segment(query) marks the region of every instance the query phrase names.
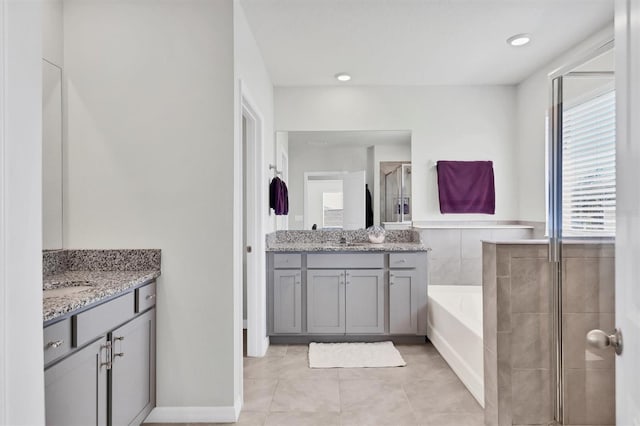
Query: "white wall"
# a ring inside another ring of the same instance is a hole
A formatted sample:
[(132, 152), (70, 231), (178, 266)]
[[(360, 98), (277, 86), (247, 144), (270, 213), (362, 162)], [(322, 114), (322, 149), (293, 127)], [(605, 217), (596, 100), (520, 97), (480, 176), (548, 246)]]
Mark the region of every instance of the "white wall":
[(241, 317), (240, 304), (234, 303), (241, 292), (233, 290), (235, 257), (230, 250), (234, 242), (234, 190), (230, 183), (234, 176), (235, 133), (234, 120), (234, 34), (232, 1), (189, 0), (162, 2), (139, 0), (120, 2), (66, 0), (64, 6), (64, 58), (67, 88), (67, 143), (65, 197), (65, 241), (68, 248), (162, 248), (162, 277), (158, 280), (157, 322), (157, 401), (159, 408), (157, 421), (199, 421), (232, 420), (239, 392), (234, 347), (239, 331), (234, 320)]
[[(303, 220), (299, 220), (304, 214), (304, 172), (331, 172), (356, 171), (367, 170), (367, 148), (363, 146), (315, 146), (297, 142), (289, 142), (289, 179), (287, 183), (289, 196), (289, 229), (296, 230), (305, 228)], [(312, 223), (317, 223), (320, 228), (322, 223), (317, 221)]]
[(63, 0), (42, 0), (42, 58), (56, 65), (61, 68), (63, 67)]
[(518, 170), (518, 181), (519, 219), (529, 221), (546, 221), (546, 130), (545, 122), (548, 109), (550, 105), (550, 83), (548, 75), (558, 68), (567, 65), (584, 56), (585, 52), (613, 38), (613, 26), (600, 31), (580, 44), (541, 68), (517, 86), (517, 117), (516, 158), (515, 162)]
[[(517, 169), (514, 161), (516, 128), (515, 121), (515, 88), (511, 86), (476, 86), (400, 87), (332, 86), (328, 87), (277, 87), (275, 93), (275, 117), (277, 130), (301, 131), (318, 130), (410, 130), (412, 134), (412, 154), (414, 221), (435, 219), (454, 220), (458, 219), (503, 220), (516, 219), (518, 214)], [(435, 168), (429, 165), (436, 160), (490, 160), (494, 162), (496, 189), (496, 215), (441, 215), (439, 209)]]
[[(275, 136), (276, 140), (276, 163), (277, 169), (282, 172), (280, 177), (289, 185), (289, 148), (288, 133), (284, 132), (277, 132)], [(276, 230), (285, 230), (289, 229), (289, 215), (278, 215), (276, 218)]]
[(43, 116), (43, 135), (42, 139), (43, 149), (43, 249), (61, 249), (63, 245), (62, 236), (62, 113), (62, 99), (63, 37), (63, 5), (62, 0), (42, 0), (42, 32)]
[(0, 304), (0, 424), (13, 425), (44, 425), (44, 390), (42, 336), (42, 186), (41, 161), (42, 61), (41, 2), (0, 0)]
[[(244, 12), (238, 0), (234, 0), (234, 17), (235, 95), (235, 132), (236, 148), (240, 143), (241, 97), (245, 98), (260, 116), (262, 123), (261, 136), (263, 145), (258, 149), (262, 157), (255, 165), (254, 173), (258, 177), (257, 188), (256, 210), (261, 217), (262, 230), (258, 230), (257, 240), (248, 242), (254, 249), (250, 255), (255, 257), (255, 275), (251, 281), (255, 282), (254, 292), (248, 294), (247, 304), (248, 314), (248, 340), (247, 353), (251, 356), (263, 356), (268, 346), (266, 323), (266, 277), (265, 234), (276, 230), (276, 218), (269, 210), (268, 186), (274, 172), (267, 165), (277, 164), (273, 119), (273, 86), (260, 51), (246, 19)], [(235, 371), (239, 386), (242, 386), (242, 336), (238, 332), (236, 346), (239, 352), (235, 358)], [(242, 171), (236, 170), (234, 185), (236, 194), (241, 193)], [(241, 277), (235, 274), (236, 288)], [(238, 164), (240, 151), (236, 150), (236, 160)], [(240, 246), (238, 250), (244, 250), (244, 246)], [(236, 218), (242, 217), (236, 214)], [(241, 227), (241, 223), (236, 226)]]

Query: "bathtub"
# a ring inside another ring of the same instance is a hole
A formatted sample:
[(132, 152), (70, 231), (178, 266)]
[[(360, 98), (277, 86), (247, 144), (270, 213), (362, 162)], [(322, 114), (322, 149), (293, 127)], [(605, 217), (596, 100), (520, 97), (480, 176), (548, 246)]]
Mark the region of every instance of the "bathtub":
[(428, 290), (428, 324), (427, 333), (430, 340), (482, 407), (484, 407), (483, 339), (482, 310), (482, 286), (461, 286), (429, 285)]

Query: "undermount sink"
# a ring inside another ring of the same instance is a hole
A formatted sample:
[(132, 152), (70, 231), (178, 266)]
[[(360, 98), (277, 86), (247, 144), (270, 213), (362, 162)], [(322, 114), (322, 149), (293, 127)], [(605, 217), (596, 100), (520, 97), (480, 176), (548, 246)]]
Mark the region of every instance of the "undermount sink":
[(44, 297), (52, 297), (65, 296), (81, 292), (92, 288), (93, 286), (87, 281), (82, 280), (78, 281), (65, 281), (53, 282), (47, 283), (43, 285)]
[(335, 244), (336, 246), (341, 247), (354, 247), (367, 246), (371, 244), (372, 243), (362, 242), (349, 242), (345, 243), (339, 243)]

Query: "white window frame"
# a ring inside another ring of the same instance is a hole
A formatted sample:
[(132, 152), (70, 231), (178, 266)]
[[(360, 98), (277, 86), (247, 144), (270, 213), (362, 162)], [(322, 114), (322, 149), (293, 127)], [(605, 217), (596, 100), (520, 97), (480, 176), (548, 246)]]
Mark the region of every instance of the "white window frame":
[[(610, 238), (615, 237), (615, 222), (613, 228), (613, 232), (607, 232), (606, 229), (601, 232), (594, 230), (587, 230), (573, 229), (567, 226), (566, 217), (566, 211), (564, 207), (566, 186), (564, 184), (564, 175), (563, 177), (563, 192), (562, 199), (563, 203), (562, 216), (562, 221), (563, 237), (570, 238)], [(612, 80), (611, 82), (597, 89), (584, 94), (582, 96), (575, 98), (568, 102), (564, 102), (564, 112), (568, 111), (573, 108), (579, 106), (615, 91), (615, 84)], [(614, 203), (613, 216), (614, 221), (615, 221), (615, 205)], [(564, 151), (565, 138), (563, 138), (563, 157)], [(563, 159), (563, 174), (565, 170), (565, 163)], [(614, 109), (615, 107), (615, 93), (614, 95)], [(614, 174), (615, 172), (615, 161), (614, 163)], [(615, 148), (615, 139), (614, 141), (614, 150)]]

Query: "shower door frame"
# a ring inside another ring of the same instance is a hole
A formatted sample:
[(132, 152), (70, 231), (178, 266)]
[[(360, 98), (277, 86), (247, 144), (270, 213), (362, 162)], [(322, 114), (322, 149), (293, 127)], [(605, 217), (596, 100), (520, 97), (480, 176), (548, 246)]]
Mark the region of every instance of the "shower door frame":
[(552, 72), (548, 76), (550, 91), (550, 105), (548, 115), (550, 124), (548, 128), (547, 201), (547, 231), (549, 242), (549, 248), (548, 252), (550, 265), (552, 289), (551, 299), (552, 313), (552, 322), (551, 345), (553, 358), (552, 363), (553, 392), (554, 420), (560, 424), (564, 424), (565, 417), (564, 404), (564, 382), (563, 331), (563, 292), (562, 269), (562, 244), (564, 239), (562, 232), (562, 178), (563, 110), (564, 106), (563, 91), (565, 78), (594, 77), (605, 74), (605, 72), (576, 72), (572, 70), (589, 61), (609, 51), (614, 49), (614, 41), (612, 37), (586, 51), (568, 63)]

